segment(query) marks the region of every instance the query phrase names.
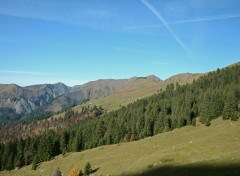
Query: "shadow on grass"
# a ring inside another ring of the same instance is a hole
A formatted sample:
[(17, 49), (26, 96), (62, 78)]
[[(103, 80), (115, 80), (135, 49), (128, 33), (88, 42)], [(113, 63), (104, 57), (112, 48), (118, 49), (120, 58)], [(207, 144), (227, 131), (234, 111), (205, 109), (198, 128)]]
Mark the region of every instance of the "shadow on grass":
[(145, 172), (139, 173), (134, 173), (124, 176), (138, 176), (136, 175), (145, 176), (240, 176), (240, 162), (239, 164), (229, 165), (220, 165), (216, 166), (212, 165), (203, 165), (205, 164), (197, 165), (191, 165), (175, 166), (167, 165), (159, 167), (148, 168)]
[(91, 173), (95, 173), (96, 172), (101, 168), (99, 167), (95, 169), (93, 169)]

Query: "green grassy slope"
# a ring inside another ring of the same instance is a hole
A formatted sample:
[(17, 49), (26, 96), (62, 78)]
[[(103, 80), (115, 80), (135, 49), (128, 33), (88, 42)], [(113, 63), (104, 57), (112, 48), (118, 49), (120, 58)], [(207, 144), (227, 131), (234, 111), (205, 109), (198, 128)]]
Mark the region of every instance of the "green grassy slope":
[(240, 171), (239, 165), (240, 161), (240, 121), (236, 122), (224, 121), (219, 118), (213, 121), (211, 126), (209, 127), (199, 124), (195, 127), (189, 126), (169, 132), (164, 133), (138, 141), (113, 145), (100, 147), (93, 149), (77, 153), (68, 153), (65, 157), (61, 156), (56, 157), (54, 160), (40, 164), (36, 171), (31, 171), (31, 166), (24, 167), (19, 170), (0, 172), (0, 176), (7, 175), (11, 176), (20, 175), (24, 176), (31, 175), (53, 175), (57, 167), (59, 167), (63, 174), (65, 176), (69, 175), (71, 167), (83, 168), (88, 160), (92, 165), (93, 169), (98, 169), (93, 175), (165, 175), (235, 175), (239, 175)]
[[(192, 83), (194, 79), (198, 79), (201, 75), (202, 74), (180, 74), (169, 78), (167, 80), (158, 82), (155, 81), (150, 79), (141, 79), (141, 78), (134, 80), (130, 86), (124, 89), (106, 97), (104, 97), (100, 99), (92, 100), (86, 103), (85, 105), (91, 105), (89, 106), (95, 105), (100, 106), (100, 105), (109, 112), (117, 109), (121, 106), (124, 106), (139, 99), (147, 97), (157, 93), (160, 89), (165, 89), (167, 85), (172, 83), (175, 84), (178, 82), (181, 85), (188, 83)], [(76, 110), (81, 107), (79, 106), (74, 108)]]
[(138, 99), (140, 99), (154, 94), (157, 93), (158, 90), (162, 88), (165, 88), (165, 84), (164, 86), (163, 82), (157, 82), (152, 80), (142, 79), (135, 79), (131, 84), (131, 85), (124, 89), (106, 97), (100, 98), (101, 99), (92, 100), (83, 105), (87, 106), (90, 105), (90, 106), (95, 105), (100, 106), (100, 105), (105, 109), (110, 112), (110, 111), (118, 109), (121, 105), (122, 106), (126, 105)]

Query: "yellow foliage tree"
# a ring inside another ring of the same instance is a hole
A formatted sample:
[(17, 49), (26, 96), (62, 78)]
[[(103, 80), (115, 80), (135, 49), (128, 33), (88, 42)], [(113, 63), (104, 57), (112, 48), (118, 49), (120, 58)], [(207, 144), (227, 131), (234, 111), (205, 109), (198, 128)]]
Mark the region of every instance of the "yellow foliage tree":
[(72, 168), (70, 172), (70, 176), (78, 176), (78, 169), (76, 168)]

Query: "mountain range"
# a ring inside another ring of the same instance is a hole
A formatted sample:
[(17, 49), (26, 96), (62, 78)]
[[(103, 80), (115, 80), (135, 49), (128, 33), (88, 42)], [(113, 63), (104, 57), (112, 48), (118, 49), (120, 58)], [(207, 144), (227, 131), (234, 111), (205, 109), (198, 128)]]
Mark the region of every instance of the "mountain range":
[(94, 100), (106, 97), (110, 95), (113, 97), (117, 95), (124, 96), (124, 95), (133, 94), (134, 98), (126, 102), (133, 101), (137, 98), (145, 97), (153, 94), (157, 92), (157, 90), (165, 88), (167, 84), (174, 83), (184, 84), (198, 78), (202, 74), (194, 74), (186, 73), (173, 76), (169, 78), (164, 81), (157, 77), (153, 75), (145, 77), (134, 77), (127, 79), (103, 79), (92, 81), (82, 85), (78, 85), (71, 87), (67, 86), (63, 83), (49, 84), (33, 85), (31, 86), (21, 87), (15, 84), (0, 84), (0, 119), (16, 119), (23, 118), (32, 114), (36, 115), (41, 115), (45, 112), (51, 112), (55, 113), (69, 108), (80, 104), (89, 100)]

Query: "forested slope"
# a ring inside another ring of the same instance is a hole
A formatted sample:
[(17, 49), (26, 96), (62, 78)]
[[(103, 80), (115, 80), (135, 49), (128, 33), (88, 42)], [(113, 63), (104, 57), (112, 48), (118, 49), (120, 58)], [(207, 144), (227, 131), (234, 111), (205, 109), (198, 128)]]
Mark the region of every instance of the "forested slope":
[(92, 148), (103, 145), (137, 140), (163, 132), (189, 125), (196, 125), (196, 117), (199, 117), (201, 122), (209, 126), (212, 119), (217, 118), (221, 116), (225, 119), (237, 120), (239, 118), (240, 104), (240, 65), (235, 66), (212, 72), (207, 75), (203, 76), (191, 84), (187, 84), (182, 86), (172, 84), (167, 86), (166, 90), (148, 98), (139, 100), (120, 109), (101, 116), (96, 117), (90, 120), (85, 120), (60, 133), (56, 133), (53, 131), (48, 131), (44, 134), (37, 136), (21, 140), (16, 140), (0, 145), (0, 152), (1, 170), (12, 169), (17, 166), (21, 166), (36, 162), (46, 161), (59, 154), (74, 151), (79, 151)]
[(38, 175), (45, 176), (50, 176), (55, 174), (58, 167), (62, 173), (62, 176), (69, 176), (71, 168), (83, 169), (86, 163), (90, 162), (92, 166), (92, 169), (97, 171), (91, 175), (99, 176), (117, 175), (128, 176), (140, 175), (147, 176), (231, 176), (240, 176), (240, 150), (239, 152), (240, 141), (239, 137), (240, 131), (240, 122), (231, 122), (230, 120), (224, 121), (220, 118), (219, 118), (212, 121), (212, 125), (209, 127), (197, 123), (196, 127), (188, 126), (157, 135), (137, 141), (104, 146), (80, 152), (69, 153), (66, 155), (59, 155), (52, 160), (47, 162), (43, 162), (38, 165), (36, 170), (32, 170), (32, 166), (26, 166), (17, 170), (7, 171), (0, 172), (0, 176), (34, 176)]

